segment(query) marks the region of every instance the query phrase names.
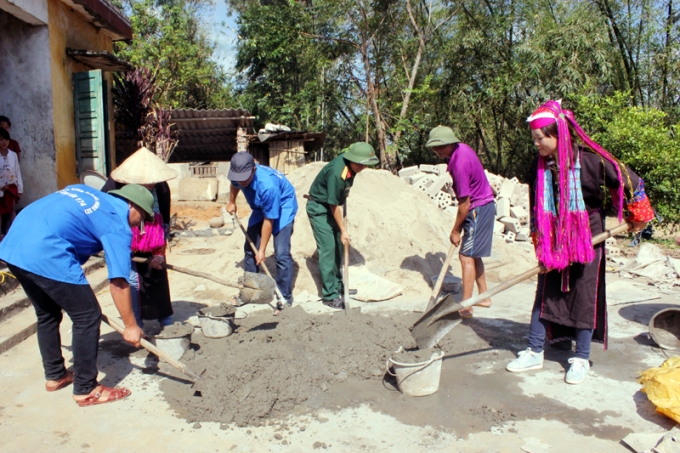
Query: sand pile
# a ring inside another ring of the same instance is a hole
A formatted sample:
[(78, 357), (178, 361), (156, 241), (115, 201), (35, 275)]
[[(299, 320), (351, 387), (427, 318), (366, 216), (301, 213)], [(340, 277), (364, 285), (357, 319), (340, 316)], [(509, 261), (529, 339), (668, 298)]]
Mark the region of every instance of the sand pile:
[[(440, 210), (426, 194), (385, 170), (366, 170), (357, 176), (348, 199), (349, 230), (352, 241), (350, 252), (350, 265), (365, 264), (373, 273), (403, 285), (405, 294), (431, 292), (431, 277), (439, 273), (450, 244), (448, 238), (455, 219), (450, 213)], [(294, 295), (304, 290), (316, 295), (321, 284), (318, 275), (315, 240), (305, 211), (306, 201), (303, 196), (308, 190), (324, 163), (311, 163), (286, 175), (296, 189), (300, 210), (297, 217), (292, 242), (292, 252), (299, 269), (295, 282)], [(491, 280), (503, 280), (536, 265), (531, 249), (520, 250), (498, 238), (494, 238), (494, 255), (489, 260), (489, 276)], [(455, 258), (452, 263), (452, 274), (461, 276), (459, 261)]]
[(385, 362), (400, 345), (411, 349), (416, 346), (406, 327), (412, 319), (401, 316), (398, 320), (358, 313), (348, 317), (343, 313), (321, 316), (308, 315), (300, 306), (284, 311), (274, 322), (270, 315), (257, 315), (236, 321), (240, 326), (233, 336), (213, 341), (196, 332), (192, 337), (194, 349), (185, 354), (182, 360), (193, 370), (206, 370), (203, 376), (206, 381), (201, 397), (196, 397), (185, 382), (167, 379), (162, 381), (161, 386), (167, 400), (180, 416), (190, 421), (210, 421), (258, 426), (264, 419), (286, 415), (313, 395), (328, 390), (332, 384), (349, 380), (382, 379), (385, 373)]

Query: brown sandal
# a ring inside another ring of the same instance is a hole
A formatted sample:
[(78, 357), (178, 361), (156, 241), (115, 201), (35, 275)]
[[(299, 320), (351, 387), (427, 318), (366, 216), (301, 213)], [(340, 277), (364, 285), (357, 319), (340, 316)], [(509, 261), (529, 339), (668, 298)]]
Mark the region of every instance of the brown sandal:
[(50, 392), (54, 392), (59, 390), (73, 383), (74, 379), (74, 373), (66, 370), (66, 374), (59, 380), (58, 380), (56, 385), (52, 386), (48, 385), (48, 383), (45, 384), (46, 391)]
[[(85, 399), (77, 401), (78, 406), (83, 407), (108, 403), (113, 402), (127, 398), (132, 392), (126, 388), (112, 388), (100, 385)], [(108, 391), (109, 393), (108, 397), (104, 400), (100, 400), (104, 392)]]

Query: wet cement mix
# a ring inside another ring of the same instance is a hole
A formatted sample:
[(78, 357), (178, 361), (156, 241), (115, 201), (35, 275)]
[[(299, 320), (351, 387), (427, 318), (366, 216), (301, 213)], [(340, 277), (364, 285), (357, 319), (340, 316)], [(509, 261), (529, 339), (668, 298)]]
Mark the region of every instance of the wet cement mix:
[(201, 371), (205, 368), (202, 397), (196, 397), (184, 382), (164, 380), (161, 386), (166, 398), (181, 417), (194, 421), (210, 421), (259, 426), (265, 419), (288, 415), (297, 407), (316, 394), (327, 391), (332, 385), (346, 381), (381, 380), (385, 374), (385, 363), (398, 347), (416, 348), (403, 315), (396, 321), (386, 317), (355, 313), (348, 316), (343, 312), (322, 316), (310, 316), (300, 306), (285, 310), (275, 320), (269, 315), (255, 315), (238, 321), (239, 327), (234, 335), (221, 339), (207, 339), (200, 332), (192, 334), (192, 349), (185, 354), (182, 360), (193, 370)]
[[(264, 313), (237, 320), (239, 327), (237, 333), (222, 339), (208, 340), (199, 332), (192, 334), (192, 347), (182, 359), (193, 371), (202, 372), (206, 382), (201, 397), (196, 395), (189, 382), (168, 366), (161, 364), (162, 373), (177, 377), (162, 380), (160, 386), (166, 399), (179, 416), (192, 424), (208, 421), (222, 422), (221, 429), (228, 429), (229, 425), (249, 426), (274, 425), (285, 431), (297, 423), (302, 431), (309, 416), (323, 422), (329, 420), (317, 414), (322, 410), (336, 410), (365, 406), (393, 417), (403, 423), (451, 431), (462, 437), (504, 426), (512, 432), (516, 423), (525, 420), (548, 419), (568, 423), (579, 434), (618, 441), (632, 431), (610, 419), (617, 416), (616, 410), (575, 409), (556, 398), (529, 394), (521, 387), (524, 377), (505, 372), (504, 367), (524, 347), (529, 324), (508, 320), (468, 319), (451, 331), (440, 343), (444, 355), (439, 390), (430, 396), (413, 398), (399, 392), (394, 379), (385, 373), (385, 361), (390, 357), (420, 361), (430, 357), (431, 351), (412, 352), (415, 346), (408, 329), (422, 314), (390, 313), (390, 317), (355, 313), (348, 317), (341, 311), (332, 315), (308, 315), (300, 306), (285, 310), (277, 319)], [(628, 360), (622, 362), (619, 355), (594, 348), (592, 356), (598, 374), (614, 380), (633, 381), (643, 366), (643, 355), (634, 339), (613, 340), (609, 348), (625, 350)], [(544, 371), (549, 372), (555, 386), (568, 386), (562, 380), (572, 352), (547, 348)], [(639, 406), (644, 417), (655, 417), (654, 405)], [(408, 353), (395, 353), (399, 346), (412, 350)]]

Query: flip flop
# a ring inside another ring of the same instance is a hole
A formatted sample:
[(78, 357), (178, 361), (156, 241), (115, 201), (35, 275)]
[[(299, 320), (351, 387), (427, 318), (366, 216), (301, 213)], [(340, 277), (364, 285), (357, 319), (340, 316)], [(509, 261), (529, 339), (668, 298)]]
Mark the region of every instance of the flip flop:
[(66, 371), (65, 375), (59, 380), (58, 380), (56, 385), (50, 387), (46, 382), (45, 386), (47, 392), (54, 392), (59, 390), (73, 383), (74, 379), (74, 373), (70, 371)]
[[(126, 388), (112, 388), (100, 385), (85, 399), (77, 401), (75, 402), (81, 407), (86, 407), (96, 405), (109, 403), (121, 400), (127, 398), (132, 392)], [(109, 392), (108, 397), (104, 400), (100, 399), (105, 391)]]

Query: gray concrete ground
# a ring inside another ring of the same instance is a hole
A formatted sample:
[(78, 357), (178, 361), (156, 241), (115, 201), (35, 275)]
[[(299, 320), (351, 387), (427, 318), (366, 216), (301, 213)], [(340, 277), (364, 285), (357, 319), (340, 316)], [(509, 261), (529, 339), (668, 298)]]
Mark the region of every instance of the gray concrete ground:
[[(656, 412), (634, 379), (641, 370), (661, 364), (666, 357), (646, 337), (646, 323), (657, 310), (678, 303), (679, 291), (649, 302), (627, 303), (638, 295), (648, 296), (656, 290), (639, 282), (609, 280), (609, 351), (593, 344), (591, 373), (586, 382), (574, 387), (563, 382), (569, 352), (548, 350), (544, 369), (523, 374), (510, 374), (503, 369), (518, 349), (524, 349), (535, 283), (521, 284), (496, 297), (491, 309), (477, 309), (475, 317), (456, 327), (447, 338), (440, 388), (434, 395), (412, 399), (377, 381), (345, 382), (312, 399), (282, 421), (273, 421), (263, 426), (241, 428), (178, 418), (167, 405), (158, 386), (163, 379), (178, 379), (182, 376), (162, 362), (157, 373), (149, 374), (151, 360), (144, 351), (133, 351), (121, 342), (119, 335), (103, 324), (99, 355), (100, 378), (105, 385), (125, 385), (134, 392), (126, 401), (81, 409), (71, 400), (71, 387), (55, 393), (45, 393), (43, 373), (35, 335), (0, 356), (0, 451), (13, 452), (223, 451), (244, 452), (354, 451), (471, 452), (605, 452), (629, 451), (619, 441), (629, 433), (664, 432), (675, 424)], [(223, 238), (187, 239), (169, 255), (169, 262), (234, 280), (241, 271), (234, 266), (241, 258), (239, 250), (222, 251)], [(187, 319), (195, 313), (195, 302), (212, 304), (227, 299), (236, 292), (209, 281), (171, 272), (171, 288), (179, 321)], [(426, 305), (428, 294), (376, 303), (353, 302), (365, 312), (392, 315), (416, 312)], [(70, 361), (70, 324), (67, 318), (62, 327), (64, 356)], [(99, 294), (104, 313), (116, 314), (108, 291)], [(307, 311), (322, 316), (328, 310), (317, 302), (302, 303)], [(217, 250), (209, 255), (184, 254), (200, 248)], [(245, 307), (250, 312), (267, 307)]]

